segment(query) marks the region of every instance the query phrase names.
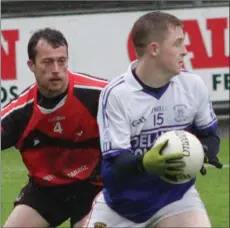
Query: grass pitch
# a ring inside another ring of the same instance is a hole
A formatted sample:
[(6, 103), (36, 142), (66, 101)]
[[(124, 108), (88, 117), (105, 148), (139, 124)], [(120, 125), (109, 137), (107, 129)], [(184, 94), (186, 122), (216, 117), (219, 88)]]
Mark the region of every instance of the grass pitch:
[[(222, 140), (221, 145), (221, 151), (219, 155), (220, 159), (226, 166), (221, 170), (216, 169), (212, 167), (207, 167), (208, 172), (206, 176), (198, 176), (196, 185), (201, 197), (204, 202), (211, 220), (212, 226), (215, 227), (229, 227), (229, 140)], [(2, 157), (2, 182), (1, 215), (1, 227), (4, 224), (8, 216), (13, 208), (13, 201), (17, 196), (21, 188), (26, 184), (27, 180), (27, 172), (22, 162), (20, 155), (17, 151), (13, 149), (9, 149), (1, 153)], [(67, 222), (60, 227), (69, 227), (69, 223)]]

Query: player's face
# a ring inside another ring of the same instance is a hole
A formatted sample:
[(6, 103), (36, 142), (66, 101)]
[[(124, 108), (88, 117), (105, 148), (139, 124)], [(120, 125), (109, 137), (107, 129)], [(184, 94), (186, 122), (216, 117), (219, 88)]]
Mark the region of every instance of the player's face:
[(187, 51), (184, 44), (184, 33), (182, 28), (180, 27), (175, 27), (177, 28), (170, 27), (168, 33), (168, 35), (164, 41), (159, 45), (160, 51), (157, 60), (158, 62), (166, 72), (170, 75), (175, 75), (179, 74), (183, 65), (183, 60), (185, 56), (187, 53)]
[(50, 97), (55, 96), (65, 91), (68, 85), (67, 66), (68, 68), (68, 52), (66, 46), (62, 46), (54, 48), (48, 43), (44, 40), (40, 40), (36, 47), (37, 52), (34, 64), (30, 59), (28, 62), (29, 67), (34, 74), (39, 88), (41, 92), (45, 95)]

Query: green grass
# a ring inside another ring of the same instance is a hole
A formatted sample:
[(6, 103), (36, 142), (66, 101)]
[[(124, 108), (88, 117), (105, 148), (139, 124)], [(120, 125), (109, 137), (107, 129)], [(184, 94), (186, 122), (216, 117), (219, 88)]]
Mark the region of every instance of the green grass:
[[(204, 202), (211, 220), (213, 227), (229, 227), (229, 168), (225, 168), (221, 170), (218, 170), (214, 168), (208, 167), (208, 172), (206, 176), (199, 176), (196, 185)], [(21, 160), (20, 154), (16, 150), (12, 149), (11, 150), (3, 151), (1, 155), (2, 155), (2, 195), (1, 204), (2, 208), (1, 213), (1, 221), (3, 225), (7, 217), (10, 213), (13, 207), (13, 201), (18, 195), (19, 191), (22, 187), (27, 181), (27, 173), (25, 168)], [(229, 164), (229, 140), (222, 140), (221, 147), (221, 151), (219, 155), (221, 161), (225, 164)], [(67, 222), (61, 226), (64, 227), (69, 227), (69, 224)]]
[[(211, 221), (213, 227), (229, 227), (229, 168), (224, 168), (221, 170), (207, 167), (207, 176), (198, 176), (196, 184), (197, 188), (209, 214)], [(229, 164), (229, 140), (222, 140), (220, 154), (219, 152), (219, 157), (222, 163)]]

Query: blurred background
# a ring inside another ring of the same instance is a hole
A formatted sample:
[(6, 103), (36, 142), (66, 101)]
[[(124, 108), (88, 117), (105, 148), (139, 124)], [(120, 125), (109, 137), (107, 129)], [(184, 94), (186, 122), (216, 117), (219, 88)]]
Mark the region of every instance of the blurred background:
[[(185, 68), (198, 74), (203, 78), (209, 90), (215, 111), (219, 120), (222, 140), (220, 156), (225, 165), (222, 171), (209, 167), (207, 177), (198, 177), (197, 186), (206, 205), (214, 227), (229, 227), (229, 110), (229, 95), (230, 85), (229, 62), (229, 1), (213, 0), (171, 1), (162, 0), (154, 1), (16, 1), (1, 0), (1, 103), (2, 107), (29, 85), (33, 83), (34, 79), (27, 67), (27, 43), (34, 30), (45, 27), (53, 27), (63, 32), (69, 43), (69, 53), (70, 57), (69, 66), (70, 71), (87, 73), (110, 80), (125, 71), (129, 63), (135, 59), (135, 53), (129, 35), (132, 25), (137, 18), (148, 11), (159, 10), (171, 13), (183, 20), (185, 27), (185, 41), (188, 52), (185, 62)], [(2, 152), (2, 225), (12, 209), (12, 203), (22, 186), (27, 181), (26, 172), (19, 155), (13, 148), (10, 153)], [(62, 226), (68, 228), (68, 222)]]

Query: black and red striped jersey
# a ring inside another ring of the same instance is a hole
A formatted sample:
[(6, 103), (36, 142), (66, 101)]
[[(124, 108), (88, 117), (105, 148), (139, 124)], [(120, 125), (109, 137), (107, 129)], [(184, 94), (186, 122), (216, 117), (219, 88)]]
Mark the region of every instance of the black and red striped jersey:
[(97, 113), (99, 96), (102, 88), (108, 83), (107, 81), (87, 75), (76, 73), (68, 72), (69, 84), (67, 91), (57, 97), (50, 99), (45, 98), (40, 94), (36, 83), (31, 86), (22, 93), (5, 107), (1, 110), (1, 146), (3, 150), (13, 146), (17, 148), (20, 152), (24, 163), (28, 170), (29, 174), (39, 183), (43, 185), (59, 185), (68, 184), (80, 180), (89, 179), (100, 161), (101, 156), (99, 138), (99, 133), (96, 119)]

